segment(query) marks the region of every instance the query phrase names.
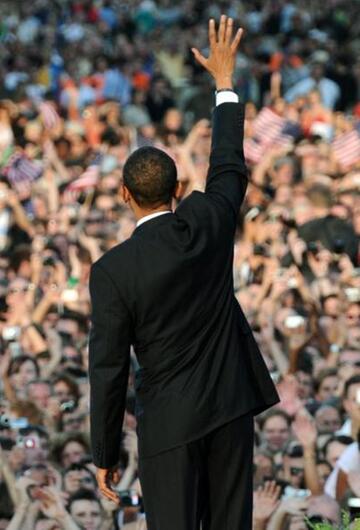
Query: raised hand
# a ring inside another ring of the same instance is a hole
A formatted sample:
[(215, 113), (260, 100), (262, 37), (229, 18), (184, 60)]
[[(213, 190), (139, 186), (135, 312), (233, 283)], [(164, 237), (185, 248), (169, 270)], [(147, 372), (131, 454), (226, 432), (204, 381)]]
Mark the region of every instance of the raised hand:
[(315, 447), (317, 438), (317, 430), (314, 421), (308, 412), (304, 409), (300, 409), (296, 416), (296, 418), (292, 425), (293, 430), (296, 436), (304, 448), (310, 448)]
[(264, 485), (259, 487), (254, 493), (254, 519), (256, 523), (256, 521), (267, 522), (277, 507), (279, 503), (279, 498), (281, 490), (280, 486), (277, 485), (275, 481), (267, 481)]
[(220, 21), (218, 32), (216, 32), (215, 23), (214, 19), (210, 19), (209, 24), (209, 33), (210, 55), (206, 58), (195, 48), (191, 48), (196, 60), (211, 74), (215, 81), (217, 90), (233, 87), (232, 78), (235, 66), (236, 53), (244, 30), (239, 28), (233, 40), (233, 19), (222, 15)]

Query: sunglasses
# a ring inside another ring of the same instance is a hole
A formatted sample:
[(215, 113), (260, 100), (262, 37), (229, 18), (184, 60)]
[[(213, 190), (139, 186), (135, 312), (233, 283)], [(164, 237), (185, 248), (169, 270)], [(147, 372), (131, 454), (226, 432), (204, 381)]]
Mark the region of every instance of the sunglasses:
[(20, 293), (21, 292), (23, 293), (27, 291), (28, 289), (27, 285), (25, 288), (25, 286), (23, 287), (10, 287), (8, 290), (8, 294)]
[(293, 476), (297, 476), (304, 473), (304, 469), (301, 467), (290, 467), (290, 474)]
[(333, 521), (331, 520), (318, 514), (315, 514), (308, 518), (307, 519), (307, 527), (310, 529), (314, 528), (313, 524), (314, 525), (321, 523), (324, 524), (332, 524), (330, 525), (337, 524)]
[(360, 360), (358, 361), (340, 361), (339, 366), (351, 366), (360, 367)]

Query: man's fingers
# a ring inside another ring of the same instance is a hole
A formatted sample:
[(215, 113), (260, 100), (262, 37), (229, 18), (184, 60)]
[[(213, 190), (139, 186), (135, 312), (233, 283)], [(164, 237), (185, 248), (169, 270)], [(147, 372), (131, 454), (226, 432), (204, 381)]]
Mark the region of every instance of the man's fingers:
[(102, 469), (98, 468), (96, 476), (97, 476), (97, 480), (100, 492), (106, 497), (119, 505), (120, 501), (119, 498), (115, 491), (112, 490), (108, 483), (111, 478), (111, 474), (112, 472), (108, 469)]
[(102, 485), (99, 489), (102, 495), (103, 495), (107, 498), (118, 504), (120, 504), (120, 500), (118, 496), (113, 490), (108, 487), (104, 485)]
[(191, 50), (193, 53), (196, 60), (205, 68), (206, 68), (207, 60), (196, 48), (192, 48)]
[(215, 21), (214, 19), (210, 19), (209, 22), (209, 38), (210, 48), (213, 48), (216, 44), (216, 36)]
[(220, 43), (224, 43), (225, 39), (226, 22), (227, 18), (226, 15), (221, 15), (219, 28), (218, 35), (218, 42)]
[(235, 53), (238, 47), (242, 37), (243, 33), (243, 29), (241, 27), (237, 32), (233, 41), (231, 45), (231, 50), (234, 54)]
[(227, 21), (225, 33), (225, 44), (230, 45), (233, 31), (233, 19), (231, 18), (230, 17)]

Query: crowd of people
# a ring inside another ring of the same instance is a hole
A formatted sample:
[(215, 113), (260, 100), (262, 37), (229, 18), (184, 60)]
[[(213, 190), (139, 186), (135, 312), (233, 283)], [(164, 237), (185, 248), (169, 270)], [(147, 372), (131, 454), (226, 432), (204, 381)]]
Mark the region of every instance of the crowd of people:
[(17, 2), (2, 0), (0, 28), (0, 358), (1, 387), (0, 418), (0, 530), (147, 530), (137, 466), (134, 378), (138, 365), (133, 351), (120, 460), (119, 506), (103, 498), (98, 492), (89, 448), (87, 354), (90, 309), (88, 283), (90, 266), (101, 254), (131, 236), (136, 222), (120, 196), (122, 168), (127, 156), (140, 145), (160, 146), (176, 160), (183, 201), (193, 190), (203, 191), (209, 159), (214, 88), (192, 58), (191, 46), (204, 50), (207, 37), (207, 20), (225, 11), (246, 30), (236, 64), (235, 87), (246, 107), (244, 146), (249, 178), (247, 193), (240, 215), (234, 253), (234, 287), (281, 397), (281, 403), (255, 418), (256, 440), (254, 451), (254, 530), (304, 530), (319, 522), (329, 522), (329, 528), (341, 528), (341, 508), (353, 522), (360, 510), (360, 40), (358, 2), (347, 0), (186, 1), (68, 0)]

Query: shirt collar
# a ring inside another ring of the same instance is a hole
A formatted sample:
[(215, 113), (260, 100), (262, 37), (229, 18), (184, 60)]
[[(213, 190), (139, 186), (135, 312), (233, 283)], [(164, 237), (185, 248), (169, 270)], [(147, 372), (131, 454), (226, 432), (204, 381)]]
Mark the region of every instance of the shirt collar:
[(138, 227), (145, 222), (162, 215), (164, 214), (171, 213), (173, 212), (170, 210), (166, 210), (164, 211), (156, 212), (152, 214), (147, 215), (141, 218), (137, 221), (136, 227)]

